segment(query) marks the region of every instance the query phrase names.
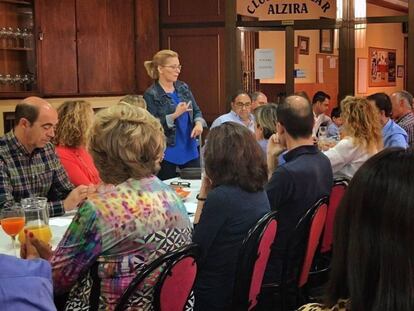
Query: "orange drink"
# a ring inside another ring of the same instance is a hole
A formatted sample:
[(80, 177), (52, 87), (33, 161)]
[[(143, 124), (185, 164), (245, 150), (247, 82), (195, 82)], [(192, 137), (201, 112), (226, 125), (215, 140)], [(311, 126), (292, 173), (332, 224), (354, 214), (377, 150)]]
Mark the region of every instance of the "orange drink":
[(8, 235), (13, 236), (17, 235), (24, 228), (25, 222), (25, 218), (23, 217), (8, 217), (10, 218), (5, 218), (1, 220), (1, 225), (3, 229)]
[[(51, 241), (52, 235), (50, 228), (48, 225), (41, 225), (39, 226), (31, 226), (25, 227), (25, 231), (26, 230), (32, 233), (33, 233), (36, 238), (48, 244)], [(24, 243), (25, 241), (25, 236), (24, 231), (21, 231), (18, 238), (20, 243)]]

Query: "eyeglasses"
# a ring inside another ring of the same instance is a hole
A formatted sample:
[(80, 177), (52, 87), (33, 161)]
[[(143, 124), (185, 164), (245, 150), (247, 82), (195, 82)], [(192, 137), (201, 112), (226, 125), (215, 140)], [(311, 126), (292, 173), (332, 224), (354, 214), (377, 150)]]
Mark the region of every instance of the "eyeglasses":
[(237, 108), (244, 108), (242, 107), (246, 108), (250, 108), (251, 106), (251, 102), (241, 103), (243, 102), (236, 102), (235, 105)]
[(176, 69), (180, 70), (182, 69), (182, 65), (165, 65), (161, 67), (166, 67), (171, 69), (174, 70), (178, 70)]
[(170, 185), (173, 186), (190, 187), (191, 185), (191, 183), (189, 182), (182, 182), (178, 181), (177, 181), (170, 182)]

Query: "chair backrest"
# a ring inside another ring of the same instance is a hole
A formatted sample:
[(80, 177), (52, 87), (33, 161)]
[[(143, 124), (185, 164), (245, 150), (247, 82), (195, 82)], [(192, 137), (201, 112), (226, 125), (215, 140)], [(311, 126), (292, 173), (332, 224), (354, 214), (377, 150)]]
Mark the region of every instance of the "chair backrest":
[(348, 179), (336, 179), (334, 183), (329, 199), (327, 214), (323, 236), (322, 240), (321, 253), (325, 253), (331, 251), (332, 247), (333, 238), (334, 222), (336, 211), (343, 196), (348, 186)]
[(251, 310), (256, 306), (261, 287), (264, 274), (271, 251), (271, 247), (274, 242), (276, 236), (277, 226), (276, 216), (277, 212), (273, 211), (268, 213), (261, 218), (249, 232), (242, 244), (239, 255), (234, 286), (231, 310), (235, 311), (238, 310)]
[(144, 281), (157, 269), (164, 267), (159, 276), (154, 290), (153, 301), (154, 311), (182, 311), (186, 303), (192, 289), (195, 280), (197, 269), (196, 259), (198, 254), (198, 247), (194, 244), (189, 244), (181, 247), (174, 251), (166, 253), (153, 261), (138, 275), (134, 278), (119, 300), (117, 305), (114, 311), (121, 311), (126, 309), (129, 300)]
[(327, 198), (322, 198), (317, 202), (311, 210), (313, 210), (309, 231), (305, 254), (303, 262), (298, 280), (298, 287), (300, 288), (305, 285), (308, 279), (309, 273), (316, 250), (319, 244), (322, 232), (325, 224), (328, 206), (328, 202)]

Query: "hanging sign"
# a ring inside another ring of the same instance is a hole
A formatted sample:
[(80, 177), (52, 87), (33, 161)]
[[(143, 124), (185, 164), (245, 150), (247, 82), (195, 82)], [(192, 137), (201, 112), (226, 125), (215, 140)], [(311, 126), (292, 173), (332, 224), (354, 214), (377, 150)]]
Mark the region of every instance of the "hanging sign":
[(336, 14), (336, 0), (238, 0), (238, 14), (259, 17), (259, 19), (268, 19), (278, 20), (287, 18), (294, 19), (306, 19), (324, 17), (334, 17)]
[(273, 79), (275, 74), (275, 53), (274, 49), (256, 49), (254, 54), (255, 64), (255, 79)]

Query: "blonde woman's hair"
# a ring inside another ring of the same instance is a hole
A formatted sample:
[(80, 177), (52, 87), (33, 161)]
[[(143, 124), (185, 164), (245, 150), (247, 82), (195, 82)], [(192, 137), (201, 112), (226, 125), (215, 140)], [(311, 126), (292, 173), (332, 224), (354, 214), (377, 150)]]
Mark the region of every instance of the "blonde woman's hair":
[(86, 146), (88, 144), (90, 129), (92, 125), (93, 111), (92, 107), (90, 103), (82, 100), (75, 100), (73, 101), (66, 101), (61, 104), (57, 110), (58, 112), (58, 117), (59, 121), (55, 132), (55, 136), (53, 140), (55, 144), (63, 146), (72, 147)]
[(144, 109), (130, 105), (116, 105), (100, 111), (99, 111), (96, 116), (92, 129), (92, 137), (89, 148), (95, 164), (100, 174), (101, 179), (106, 183), (119, 184), (130, 178), (140, 179), (157, 173), (160, 168), (160, 164), (165, 148), (163, 129), (159, 121)]
[(124, 104), (131, 105), (145, 109), (147, 108), (147, 105), (145, 100), (143, 96), (141, 95), (127, 95), (120, 99), (121, 100), (117, 103), (120, 104)]
[(381, 150), (383, 146), (382, 133), (382, 127), (378, 110), (374, 103), (371, 103), (364, 98), (358, 97), (348, 96), (343, 100), (342, 100), (340, 105), (341, 109), (341, 116), (344, 122), (343, 127), (345, 135), (351, 137), (355, 145), (362, 148), (371, 155)]
[(262, 105), (256, 108), (253, 112), (255, 119), (256, 124), (263, 130), (263, 135), (265, 139), (269, 139), (276, 131), (277, 115), (277, 105), (273, 103), (267, 103), (269, 104)]
[(178, 55), (179, 54), (174, 51), (170, 50), (159, 50), (153, 57), (152, 61), (146, 61), (144, 62), (144, 66), (148, 74), (152, 79), (156, 80), (160, 79), (159, 78), (158, 66), (163, 66), (168, 58), (177, 57), (178, 59)]

